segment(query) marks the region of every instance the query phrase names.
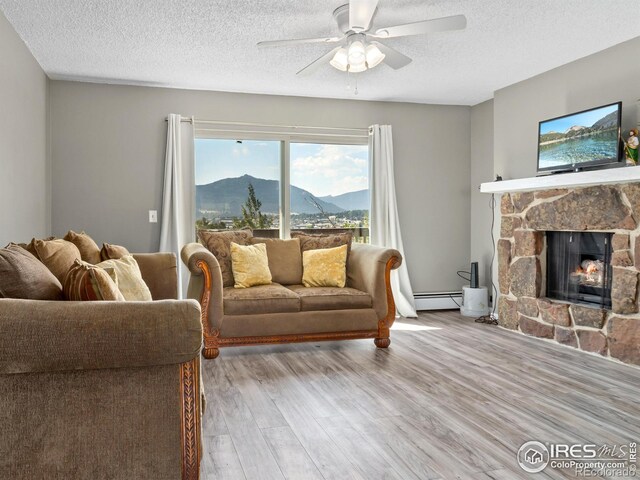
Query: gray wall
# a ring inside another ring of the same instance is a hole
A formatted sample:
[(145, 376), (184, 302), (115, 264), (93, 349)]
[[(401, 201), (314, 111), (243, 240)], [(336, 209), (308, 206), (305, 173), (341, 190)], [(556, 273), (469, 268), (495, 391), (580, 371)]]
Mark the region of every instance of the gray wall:
[(121, 244), (139, 252), (157, 250), (159, 243), (159, 224), (148, 224), (148, 209), (161, 209), (162, 180), (166, 132), (165, 116), (169, 113), (178, 113), (204, 119), (345, 127), (364, 127), (376, 123), (393, 125), (397, 190), (406, 257), (415, 293), (461, 289), (462, 282), (456, 275), (455, 271), (467, 267), (469, 260), (469, 174), (469, 147), (470, 107), (336, 100), (210, 92), (52, 81), (50, 87), (52, 142), (52, 218), (53, 234), (62, 235), (69, 229), (84, 229), (98, 241)]
[(10, 241), (20, 242), (47, 235), (50, 229), (49, 187), (47, 157), (47, 77), (8, 21), (0, 11), (0, 106), (2, 113), (0, 117), (0, 207), (0, 248)]
[(621, 100), (623, 104), (623, 129), (634, 127), (637, 121), (636, 102), (640, 97), (640, 37), (634, 39), (565, 65), (527, 80), (496, 91), (494, 96), (495, 134), (495, 171), (505, 179), (532, 177), (536, 175), (538, 121)]
[(491, 198), (485, 194), (481, 194), (479, 188), (481, 183), (493, 181), (493, 125), (494, 121), (493, 114), (493, 99), (471, 107), (471, 126), (470, 130), (471, 136), (470, 174), (471, 186), (470, 191), (471, 201), (470, 210), (471, 214), (470, 225), (470, 260), (479, 262), (479, 269), (480, 285), (488, 287), (491, 297), (491, 263), (493, 248), (491, 238)]

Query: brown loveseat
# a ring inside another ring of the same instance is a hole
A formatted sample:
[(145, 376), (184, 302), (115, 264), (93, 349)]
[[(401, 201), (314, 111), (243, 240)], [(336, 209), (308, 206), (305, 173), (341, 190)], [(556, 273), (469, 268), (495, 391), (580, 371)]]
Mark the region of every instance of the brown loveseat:
[(176, 255), (160, 254), (134, 255), (155, 302), (83, 302), (0, 299), (0, 479), (195, 479), (199, 478), (200, 444), (200, 351), (202, 343), (199, 304), (191, 300), (177, 301)]
[(299, 285), (283, 285), (276, 283), (242, 289), (224, 286), (219, 262), (209, 250), (199, 243), (190, 243), (183, 247), (181, 255), (191, 274), (188, 290), (189, 297), (201, 302), (204, 340), (203, 355), (207, 358), (217, 358), (220, 347), (246, 345), (328, 340), (374, 338), (377, 347), (386, 348), (390, 345), (389, 330), (395, 319), (395, 305), (390, 285), (390, 271), (400, 266), (402, 258), (397, 250), (353, 243), (347, 262), (347, 279), (346, 288), (321, 287), (309, 288)]

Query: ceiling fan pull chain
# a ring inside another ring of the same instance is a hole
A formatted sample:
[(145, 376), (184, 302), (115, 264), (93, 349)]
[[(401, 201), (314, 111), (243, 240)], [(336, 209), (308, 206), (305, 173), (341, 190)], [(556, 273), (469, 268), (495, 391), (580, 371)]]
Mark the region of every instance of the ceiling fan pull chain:
[(354, 81), (355, 84), (354, 95), (358, 95), (358, 78), (356, 75)]

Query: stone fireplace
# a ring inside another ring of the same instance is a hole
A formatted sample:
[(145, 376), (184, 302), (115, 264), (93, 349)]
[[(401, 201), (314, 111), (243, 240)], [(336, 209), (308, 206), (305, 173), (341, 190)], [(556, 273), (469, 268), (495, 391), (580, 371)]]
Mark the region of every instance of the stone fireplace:
[[(501, 201), (501, 220), (500, 237), (497, 246), (500, 299), (498, 304), (499, 324), (504, 327), (632, 364), (640, 365), (640, 316), (638, 302), (640, 261), (640, 182), (587, 187), (538, 190), (534, 192), (503, 193)], [(549, 248), (567, 251), (567, 260), (549, 260)]]

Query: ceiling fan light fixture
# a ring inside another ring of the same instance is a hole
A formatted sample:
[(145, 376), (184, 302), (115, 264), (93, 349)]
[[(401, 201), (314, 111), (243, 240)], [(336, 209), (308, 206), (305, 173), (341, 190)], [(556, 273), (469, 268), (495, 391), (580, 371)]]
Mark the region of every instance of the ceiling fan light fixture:
[(364, 64), (366, 59), (365, 46), (363, 42), (359, 40), (355, 40), (349, 45), (348, 54), (348, 60), (350, 65), (354, 66)]
[(330, 62), (330, 65), (337, 69), (341, 71), (346, 71), (349, 63), (348, 60), (348, 54), (347, 49), (343, 47), (338, 50)]
[(373, 68), (379, 64), (384, 60), (385, 56), (376, 45), (371, 44), (366, 47), (366, 61), (368, 68)]
[(363, 72), (367, 70), (367, 66), (366, 62), (363, 62), (359, 64), (349, 64), (349, 65), (348, 69), (349, 73), (358, 73)]

